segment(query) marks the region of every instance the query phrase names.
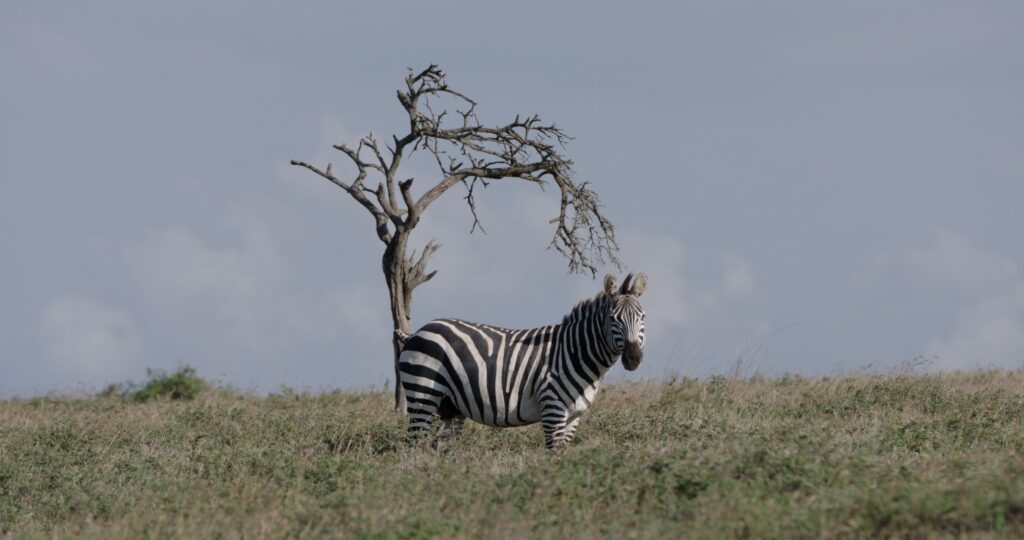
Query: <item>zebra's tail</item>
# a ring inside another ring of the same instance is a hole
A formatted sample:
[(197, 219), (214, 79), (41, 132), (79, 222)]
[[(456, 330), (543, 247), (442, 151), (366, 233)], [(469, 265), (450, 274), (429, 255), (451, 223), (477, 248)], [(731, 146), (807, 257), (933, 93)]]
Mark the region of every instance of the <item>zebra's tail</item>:
[(394, 331), (394, 336), (396, 344), (395, 365), (395, 408), (405, 415), (406, 409), (406, 402), (404, 392), (401, 383), (399, 364), (401, 350), (404, 349), (405, 344), (411, 336), (397, 327)]

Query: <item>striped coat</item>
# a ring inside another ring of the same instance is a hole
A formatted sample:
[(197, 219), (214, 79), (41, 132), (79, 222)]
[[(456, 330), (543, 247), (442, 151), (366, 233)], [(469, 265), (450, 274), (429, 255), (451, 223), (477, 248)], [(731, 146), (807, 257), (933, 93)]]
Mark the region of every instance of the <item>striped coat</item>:
[(444, 422), (442, 429), (457, 435), (465, 418), (490, 426), (505, 427), (542, 422), (547, 448), (554, 448), (568, 443), (574, 436), (581, 415), (591, 406), (604, 376), (621, 355), (625, 369), (635, 370), (641, 362), (644, 338), (644, 314), (639, 299), (646, 285), (646, 277), (641, 273), (634, 279), (628, 275), (620, 288), (613, 276), (606, 276), (604, 290), (592, 299), (580, 302), (560, 324), (524, 330), (513, 330), (455, 319), (438, 319), (430, 322), (405, 339), (398, 366), (411, 433), (416, 435), (428, 429), (436, 416)]

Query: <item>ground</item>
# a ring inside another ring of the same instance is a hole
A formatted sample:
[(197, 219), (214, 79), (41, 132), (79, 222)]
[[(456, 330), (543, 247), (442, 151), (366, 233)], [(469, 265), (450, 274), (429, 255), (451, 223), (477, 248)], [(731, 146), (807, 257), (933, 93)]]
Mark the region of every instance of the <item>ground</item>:
[(0, 402), (0, 537), (244, 537), (513, 538), (944, 537), (1024, 537), (1024, 372), (982, 372), (946, 375), (862, 375), (839, 378), (728, 379), (684, 380), (609, 385), (582, 420), (577, 440), (562, 455), (545, 452), (539, 426), (499, 430), (469, 423), (462, 439), (443, 450), (406, 446), (403, 420), (394, 412), (388, 392), (305, 394), (286, 391), (265, 398), (223, 389), (206, 389), (193, 401), (134, 402), (115, 395), (93, 398), (52, 397)]

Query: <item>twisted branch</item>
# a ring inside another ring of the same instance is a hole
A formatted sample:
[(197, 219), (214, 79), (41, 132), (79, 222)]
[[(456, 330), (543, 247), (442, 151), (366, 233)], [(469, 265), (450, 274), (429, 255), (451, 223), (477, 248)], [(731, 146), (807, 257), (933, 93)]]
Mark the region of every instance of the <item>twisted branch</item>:
[[(598, 266), (606, 262), (618, 264), (613, 224), (603, 215), (599, 199), (586, 182), (575, 181), (571, 161), (560, 152), (571, 139), (558, 125), (544, 123), (539, 116), (517, 117), (510, 122), (496, 126), (482, 125), (476, 113), (476, 102), (448, 85), (444, 72), (434, 64), (417, 73), (410, 70), (405, 79), (405, 87), (397, 91), (397, 97), (408, 116), (408, 133), (392, 136), (386, 155), (372, 134), (360, 140), (354, 150), (343, 144), (335, 145), (356, 167), (357, 174), (348, 184), (334, 176), (329, 163), (324, 170), (300, 161), (290, 162), (308, 169), (338, 185), (370, 212), (375, 221), (377, 235), (385, 245), (406, 238), (429, 205), (456, 184), (461, 183), (467, 188), (465, 198), (472, 217), (471, 232), (483, 228), (476, 206), (477, 187), (487, 187), (491, 181), (515, 178), (544, 187), (549, 181), (558, 186), (561, 198), (559, 214), (550, 221), (556, 228), (549, 246), (568, 258), (570, 271), (596, 274)], [(417, 151), (430, 152), (442, 178), (416, 198), (412, 192), (413, 178), (397, 182), (396, 176), (404, 156)], [(427, 244), (418, 260), (403, 257), (405, 278), (408, 291), (433, 277), (435, 272), (426, 272), (426, 261), (440, 246), (432, 241)], [(366, 188), (363, 183), (371, 172), (383, 177), (375, 189)]]

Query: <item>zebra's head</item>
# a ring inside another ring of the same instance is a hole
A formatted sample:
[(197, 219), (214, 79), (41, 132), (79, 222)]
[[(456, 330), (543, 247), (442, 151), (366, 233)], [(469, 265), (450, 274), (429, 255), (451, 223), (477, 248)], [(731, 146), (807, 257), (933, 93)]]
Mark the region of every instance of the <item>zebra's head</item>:
[(645, 314), (639, 298), (645, 290), (647, 279), (642, 272), (635, 276), (628, 274), (620, 287), (616, 278), (610, 274), (606, 276), (604, 283), (604, 292), (610, 298), (609, 311), (605, 324), (605, 338), (615, 354), (621, 354), (623, 366), (630, 371), (635, 370), (642, 361), (645, 329)]

